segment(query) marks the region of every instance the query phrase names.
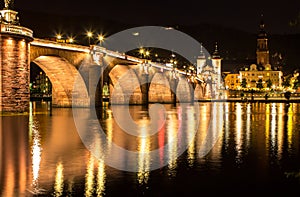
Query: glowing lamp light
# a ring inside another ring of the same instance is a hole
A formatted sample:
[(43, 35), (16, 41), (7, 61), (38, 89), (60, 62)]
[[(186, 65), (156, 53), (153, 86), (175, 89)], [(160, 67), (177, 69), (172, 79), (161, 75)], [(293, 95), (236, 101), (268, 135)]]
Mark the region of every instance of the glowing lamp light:
[(104, 40), (104, 36), (102, 35), (98, 35), (98, 39), (99, 41), (103, 41)]
[(62, 39), (62, 35), (61, 34), (57, 34), (56, 37), (58, 39)]
[(142, 47), (139, 51), (140, 54), (144, 54), (144, 49)]
[(93, 33), (89, 31), (88, 33), (87, 31), (87, 35), (90, 39), (93, 35)]

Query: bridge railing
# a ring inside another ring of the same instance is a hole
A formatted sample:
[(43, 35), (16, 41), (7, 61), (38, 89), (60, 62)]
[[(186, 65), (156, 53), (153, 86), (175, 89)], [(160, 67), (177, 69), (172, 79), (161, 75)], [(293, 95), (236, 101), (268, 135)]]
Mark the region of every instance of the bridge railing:
[(25, 27), (19, 26), (8, 24), (0, 24), (1, 28), (0, 29), (1, 29), (1, 33), (6, 33), (22, 35), (27, 36), (31, 38), (33, 37), (33, 31)]
[(89, 53), (90, 51), (89, 47), (75, 44), (64, 43), (60, 43), (53, 41), (43, 39), (35, 38), (34, 39), (31, 43), (31, 45), (38, 46), (53, 48), (65, 50), (68, 50), (82, 52)]
[[(138, 57), (129, 56), (124, 53), (116, 52), (117, 51), (112, 51), (100, 46), (96, 45), (92, 45), (90, 50), (96, 53), (102, 53), (112, 57), (118, 58), (122, 59), (127, 60), (138, 63), (142, 63), (145, 66), (150, 66), (165, 70), (172, 71), (179, 74), (188, 76), (192, 76), (192, 74), (178, 69), (177, 68), (173, 68), (173, 66), (169, 66), (171, 65), (156, 62), (152, 62), (146, 59), (136, 58)], [(204, 81), (195, 75), (195, 79), (202, 82)]]

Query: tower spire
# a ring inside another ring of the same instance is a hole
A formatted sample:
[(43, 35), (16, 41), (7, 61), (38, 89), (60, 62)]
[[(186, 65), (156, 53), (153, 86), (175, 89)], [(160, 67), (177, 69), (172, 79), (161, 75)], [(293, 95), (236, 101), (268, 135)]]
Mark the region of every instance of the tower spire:
[(203, 50), (203, 46), (201, 42), (200, 45), (201, 43), (200, 49), (200, 53), (198, 57), (199, 58), (205, 59), (205, 54)]
[(259, 30), (258, 37), (261, 38), (267, 38), (267, 34), (265, 30), (265, 24), (263, 18), (263, 14), (261, 14), (261, 18), (259, 26)]
[(215, 51), (213, 53), (212, 57), (215, 58), (220, 58), (220, 56), (218, 50), (218, 44), (219, 43), (215, 42)]
[(261, 20), (259, 26), (259, 31), (257, 37), (257, 48), (256, 52), (257, 56), (257, 64), (261, 65), (265, 66), (263, 65), (269, 64), (269, 54), (268, 43), (268, 39), (267, 34), (265, 30), (265, 24), (263, 18), (263, 14), (261, 14)]

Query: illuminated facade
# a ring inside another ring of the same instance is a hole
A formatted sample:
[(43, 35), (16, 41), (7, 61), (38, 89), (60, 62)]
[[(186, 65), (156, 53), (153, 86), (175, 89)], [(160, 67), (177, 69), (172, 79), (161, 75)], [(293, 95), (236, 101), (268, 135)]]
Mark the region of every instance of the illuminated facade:
[(264, 28), (266, 28), (262, 20), (259, 27), (259, 32), (257, 38), (256, 60), (256, 64), (252, 64), (239, 72), (238, 74), (228, 74), (225, 78), (226, 89), (232, 89), (249, 88), (253, 89), (257, 88), (262, 89), (262, 88), (277, 89), (282, 87), (282, 79), (283, 75), (282, 71), (275, 67), (271, 66), (269, 59), (270, 59), (269, 54), (268, 41), (267, 34)]
[(32, 34), (34, 33), (30, 29), (20, 26), (19, 21), (18, 12), (9, 9), (12, 1), (5, 1), (6, 7), (2, 10), (0, 10), (0, 68), (1, 75), (0, 78), (0, 111), (7, 112), (21, 112), (28, 111), (29, 107), (29, 61), (30, 43), (33, 39)]
[(273, 71), (270, 64), (268, 64), (263, 67), (258, 67), (257, 65), (253, 64), (252, 64), (248, 70), (246, 67), (245, 71), (240, 71), (239, 75), (240, 81), (242, 84), (242, 79), (246, 80), (246, 84), (247, 88), (256, 88), (258, 87), (258, 83), (261, 83), (263, 88), (274, 88), (272, 89), (278, 88), (282, 86), (282, 78), (283, 74), (282, 71), (274, 70)]
[(219, 54), (218, 49), (217, 43), (216, 43), (214, 52), (213, 52), (212, 56), (207, 56), (209, 55), (206, 50), (204, 53), (202, 46), (201, 47), (200, 55), (198, 56), (197, 61), (197, 75), (204, 80), (207, 85), (206, 86), (206, 96), (213, 98), (217, 96), (218, 92), (218, 90), (222, 89), (224, 85), (222, 80), (221, 73), (221, 60), (222, 60)]
[(241, 82), (240, 81), (240, 75), (237, 73), (229, 73), (229, 75), (228, 73), (224, 79), (224, 81), (226, 89), (235, 89), (240, 86)]

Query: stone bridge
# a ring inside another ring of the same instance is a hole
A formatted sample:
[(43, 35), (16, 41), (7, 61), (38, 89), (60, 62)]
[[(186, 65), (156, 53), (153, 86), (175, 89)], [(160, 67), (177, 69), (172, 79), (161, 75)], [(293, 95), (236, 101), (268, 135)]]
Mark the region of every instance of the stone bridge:
[[(195, 99), (203, 97), (203, 88), (200, 83), (192, 83), (188, 81), (185, 74), (177, 70), (177, 72), (172, 68), (145, 60), (125, 55), (121, 53), (115, 52), (96, 46), (87, 47), (83, 46), (60, 43), (39, 39), (34, 39), (30, 44), (30, 61), (33, 62), (43, 70), (49, 78), (52, 84), (52, 102), (53, 106), (62, 107), (70, 107), (72, 106), (85, 107), (92, 105), (101, 105), (102, 101), (102, 91), (104, 83), (109, 85), (110, 101), (113, 104), (144, 104), (158, 102), (162, 103), (185, 102), (190, 102)], [(193, 89), (196, 88), (196, 93)]]
[(89, 47), (64, 43), (59, 43), (47, 40), (33, 38), (29, 29), (23, 28), (24, 33), (16, 32), (12, 31), (11, 24), (9, 29), (3, 29), (3, 24), (1, 24), (0, 44), (1, 50), (0, 68), (1, 73), (0, 78), (1, 82), (0, 93), (1, 91), (0, 111), (4, 112), (11, 111), (28, 111), (30, 94), (29, 87), (29, 77), (30, 63), (34, 63), (40, 67), (46, 74), (52, 83), (52, 104), (56, 107), (87, 107), (95, 105), (101, 105), (102, 101), (102, 93), (103, 85), (107, 82), (110, 92), (110, 102), (113, 104), (145, 104), (153, 102), (169, 103), (174, 102), (190, 102), (205, 97), (206, 91), (205, 84), (181, 71), (143, 59), (132, 57), (96, 46)]

